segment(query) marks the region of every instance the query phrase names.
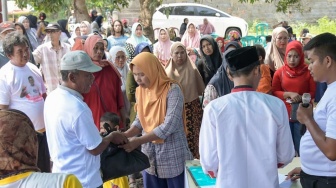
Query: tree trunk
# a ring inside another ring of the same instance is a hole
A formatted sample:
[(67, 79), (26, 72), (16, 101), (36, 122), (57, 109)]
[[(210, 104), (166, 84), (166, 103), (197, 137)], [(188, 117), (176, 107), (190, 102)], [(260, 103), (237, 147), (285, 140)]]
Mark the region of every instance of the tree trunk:
[(75, 16), (76, 18), (76, 22), (79, 23), (83, 21), (86, 21), (91, 22), (91, 19), (88, 13), (88, 11), (86, 5), (85, 0), (73, 0), (73, 4)]
[(152, 17), (154, 13), (155, 9), (154, 7), (152, 8), (150, 8), (150, 2), (151, 4), (152, 0), (139, 0), (140, 4), (140, 23), (143, 25), (144, 35), (149, 38), (152, 42), (153, 44), (154, 42), (154, 33), (152, 23)]

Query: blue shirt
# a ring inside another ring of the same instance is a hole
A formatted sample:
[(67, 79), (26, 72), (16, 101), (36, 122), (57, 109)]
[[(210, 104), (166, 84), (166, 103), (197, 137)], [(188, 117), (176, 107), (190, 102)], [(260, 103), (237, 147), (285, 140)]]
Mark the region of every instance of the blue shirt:
[(112, 46), (116, 46), (125, 47), (125, 43), (128, 38), (127, 36), (123, 35), (117, 38), (111, 35), (112, 36), (110, 36), (107, 38), (108, 42), (108, 50), (110, 50)]

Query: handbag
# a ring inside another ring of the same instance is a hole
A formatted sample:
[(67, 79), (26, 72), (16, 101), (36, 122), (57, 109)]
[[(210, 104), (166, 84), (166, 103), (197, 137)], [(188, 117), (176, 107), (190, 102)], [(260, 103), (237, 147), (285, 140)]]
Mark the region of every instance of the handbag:
[[(148, 156), (143, 153), (140, 150), (136, 149), (128, 153), (122, 148), (117, 148), (119, 147), (111, 142), (108, 147), (104, 150), (100, 156), (100, 160), (101, 166), (100, 168), (102, 176), (103, 182), (113, 179), (132, 174), (141, 171), (150, 167)], [(98, 85), (94, 82), (98, 92), (105, 111), (107, 111), (105, 104), (100, 92)], [(109, 134), (112, 130), (108, 126), (104, 127), (107, 132), (105, 136)]]
[(143, 153), (140, 150), (136, 149), (129, 153), (127, 152), (122, 148), (118, 148), (118, 146), (114, 144), (110, 143), (110, 144), (103, 152), (100, 156), (101, 160), (101, 168), (102, 178), (104, 182), (108, 181), (109, 180), (128, 175), (141, 171), (150, 167), (150, 165), (148, 157)]
[(297, 118), (296, 113), (300, 103), (291, 103), (290, 119), (292, 121), (298, 121)]

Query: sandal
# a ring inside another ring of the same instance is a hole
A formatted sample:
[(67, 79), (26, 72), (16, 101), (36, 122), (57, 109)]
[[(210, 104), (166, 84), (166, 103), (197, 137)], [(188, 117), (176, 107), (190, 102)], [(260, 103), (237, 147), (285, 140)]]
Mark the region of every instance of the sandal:
[(137, 184), (134, 180), (134, 182), (129, 183), (129, 188), (138, 188)]

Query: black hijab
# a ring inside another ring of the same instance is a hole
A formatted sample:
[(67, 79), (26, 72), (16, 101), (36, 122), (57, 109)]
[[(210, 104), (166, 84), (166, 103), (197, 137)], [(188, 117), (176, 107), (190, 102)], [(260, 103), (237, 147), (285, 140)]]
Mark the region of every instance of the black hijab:
[(33, 15), (30, 15), (26, 16), (30, 23), (30, 28), (34, 28), (37, 29), (37, 17)]
[(229, 47), (235, 47), (236, 49), (241, 48), (241, 47), (238, 42), (234, 41), (230, 42), (225, 45), (225, 51), (223, 55), (223, 59), (222, 64), (218, 70), (218, 72), (213, 76), (209, 82), (209, 85), (213, 85), (215, 87), (219, 97), (223, 96), (231, 92), (231, 91), (234, 86), (233, 82), (230, 80), (227, 74), (226, 69), (227, 64), (226, 57), (225, 59), (226, 54), (235, 49), (229, 49)]
[(67, 31), (67, 26), (68, 20), (64, 19), (60, 20), (57, 21), (57, 22), (60, 26), (61, 27), (61, 31), (65, 33), (69, 39), (71, 36), (68, 30)]
[[(216, 73), (218, 69), (221, 65), (222, 61), (222, 57), (217, 44), (213, 37), (209, 35), (204, 35), (200, 40), (200, 51), (203, 57), (200, 61), (196, 63), (197, 65), (197, 67), (203, 79), (205, 85), (207, 85), (210, 80)], [(203, 50), (202, 47), (202, 43), (204, 40), (208, 41), (211, 45), (213, 49), (213, 53), (210, 55), (206, 55)]]
[(99, 29), (101, 28), (103, 20), (103, 16), (99, 15), (101, 16), (96, 17), (95, 20), (95, 21), (98, 25)]

